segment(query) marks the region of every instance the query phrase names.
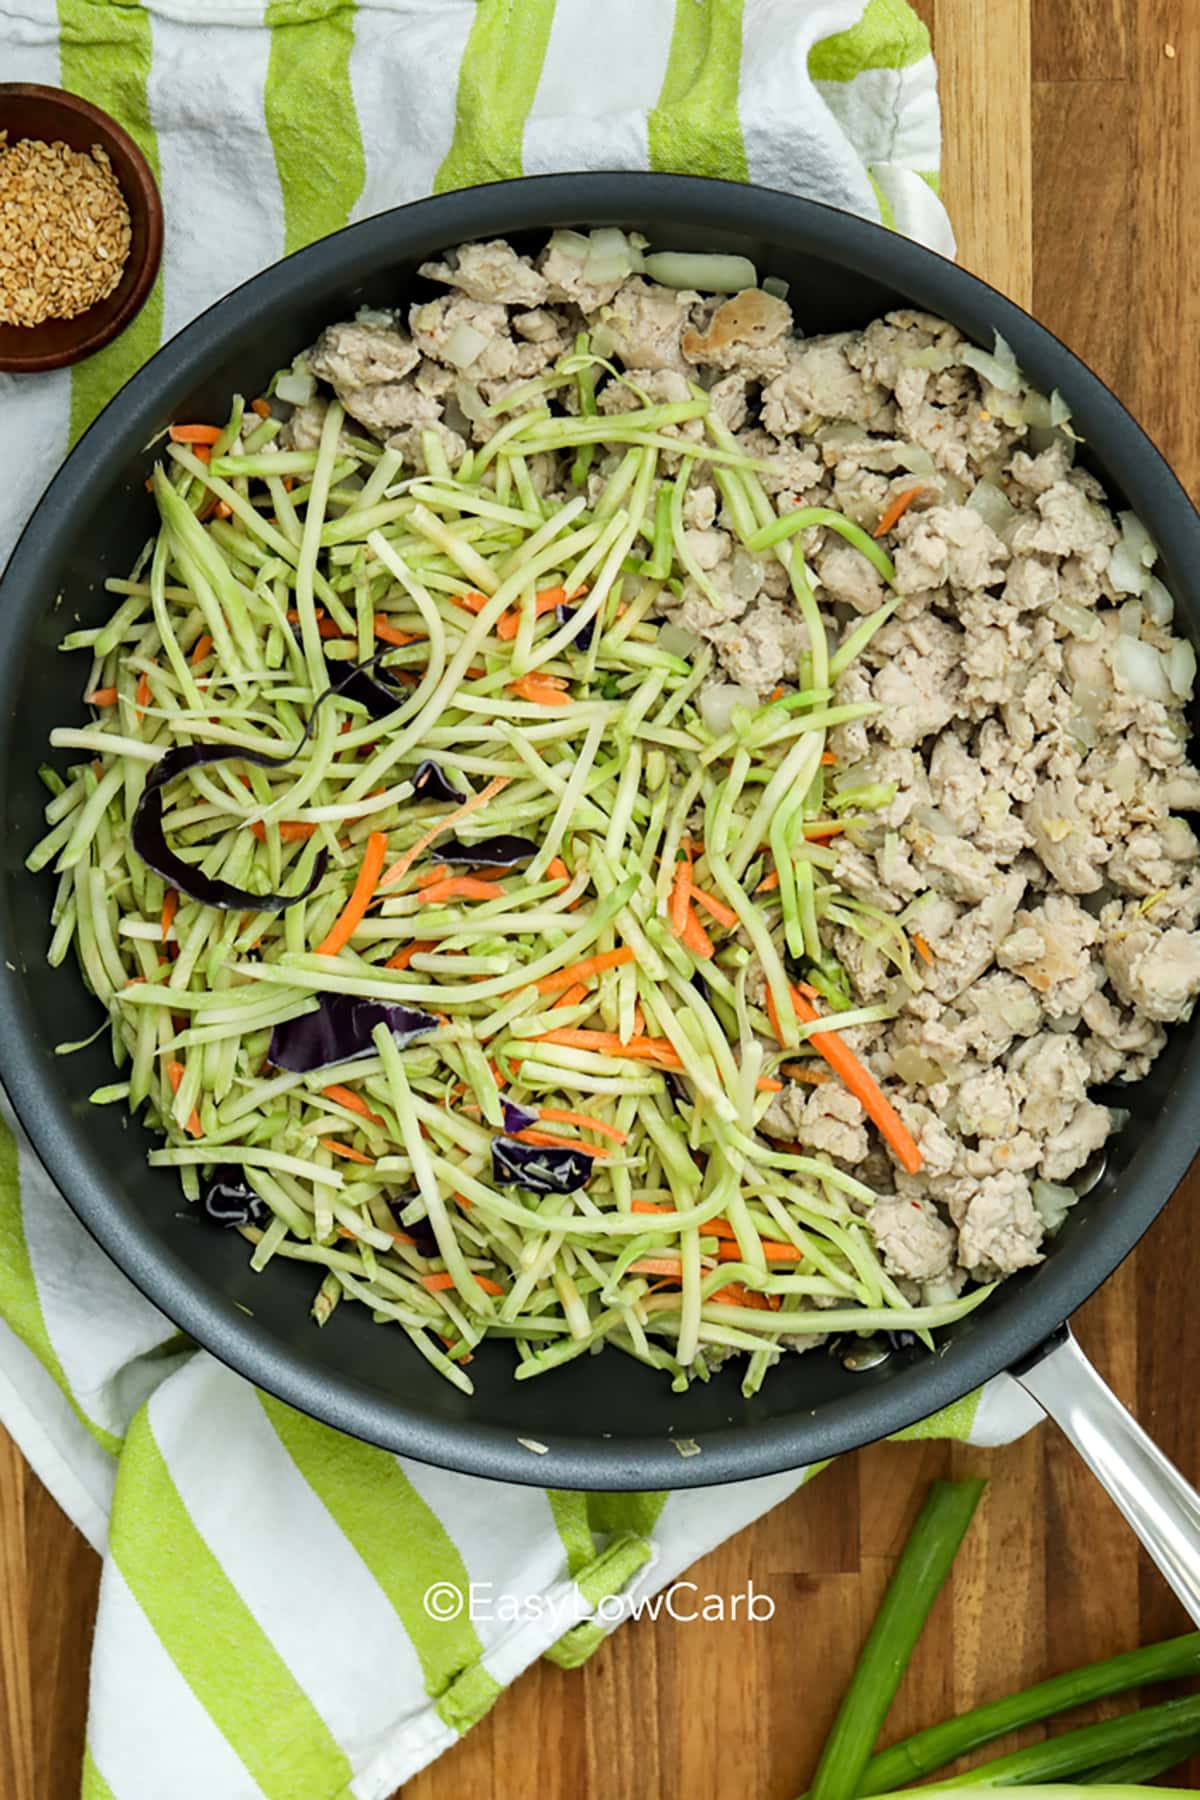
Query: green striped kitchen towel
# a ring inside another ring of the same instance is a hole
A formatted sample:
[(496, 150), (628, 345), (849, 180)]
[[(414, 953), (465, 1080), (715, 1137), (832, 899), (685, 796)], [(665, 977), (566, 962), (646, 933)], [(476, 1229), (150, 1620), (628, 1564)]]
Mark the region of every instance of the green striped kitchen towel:
[[(306, 1421), (180, 1341), (79, 1227), (27, 1147), (0, 1124), (0, 1417), (62, 1505), (104, 1557), (83, 1790), (87, 1800), (321, 1800), (384, 1797), (482, 1717), (503, 1687), (540, 1654), (576, 1664), (633, 1608), (804, 1480), (804, 1470), (715, 1492), (586, 1496), (497, 1486), (403, 1462)], [(348, 222), (437, 189), (525, 173), (583, 167), (682, 169), (762, 181), (881, 219), (947, 252), (954, 246), (937, 194), (938, 111), (928, 36), (901, 0), (383, 0), (0, 0), (0, 75), (70, 87), (114, 113), (141, 142), (161, 183), (166, 211), (166, 256), (151, 302), (121, 340), (77, 370), (22, 381), (0, 376), (0, 559), (72, 438), (163, 339), (259, 267)], [(1002, 1382), (919, 1431), (997, 1443), (1032, 1424), (1032, 1408)], [(468, 1620), (461, 1601), (472, 1582), (487, 1616)]]

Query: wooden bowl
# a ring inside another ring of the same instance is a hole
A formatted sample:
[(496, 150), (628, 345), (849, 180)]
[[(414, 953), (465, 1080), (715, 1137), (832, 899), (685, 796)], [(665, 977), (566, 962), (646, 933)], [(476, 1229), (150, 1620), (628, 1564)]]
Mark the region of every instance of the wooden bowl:
[(87, 357), (114, 339), (135, 317), (150, 293), (160, 262), (163, 234), (162, 204), (152, 172), (137, 145), (113, 119), (88, 101), (61, 89), (33, 84), (0, 83), (0, 131), (7, 131), (9, 145), (25, 137), (47, 142), (61, 141), (77, 151), (89, 152), (98, 143), (107, 153), (131, 214), (131, 249), (118, 287), (107, 297), (71, 319), (49, 319), (34, 327), (0, 324), (0, 372), (31, 373), (64, 367)]

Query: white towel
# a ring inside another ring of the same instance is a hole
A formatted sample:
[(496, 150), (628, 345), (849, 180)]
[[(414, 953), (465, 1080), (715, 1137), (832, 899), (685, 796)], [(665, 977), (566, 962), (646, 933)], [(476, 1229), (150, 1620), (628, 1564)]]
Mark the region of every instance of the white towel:
[[(573, 1495), (489, 1484), (399, 1460), (308, 1422), (183, 1343), (80, 1228), (25, 1144), (0, 1132), (0, 1417), (64, 1508), (104, 1557), (83, 1792), (86, 1800), (380, 1800), (458, 1738), (535, 1657), (579, 1663), (629, 1610), (662, 1593), (695, 1559), (793, 1491), (808, 1472), (671, 1495)], [(68, 85), (114, 113), (141, 142), (161, 182), (167, 223), (163, 271), (150, 303), (121, 340), (77, 370), (23, 380), (0, 377), (0, 559), (78, 430), (157, 346), (231, 286), (314, 237), (430, 191), (508, 175), (581, 167), (687, 169), (783, 187), (889, 223), (949, 254), (954, 243), (937, 195), (939, 132), (934, 70), (925, 31), (903, 0), (388, 0), (272, 0), (157, 0), (143, 7), (96, 0), (0, 0), (0, 71), (6, 79)], [(916, 1431), (995, 1444), (1020, 1434), (1038, 1415), (1013, 1384), (1003, 1380)]]

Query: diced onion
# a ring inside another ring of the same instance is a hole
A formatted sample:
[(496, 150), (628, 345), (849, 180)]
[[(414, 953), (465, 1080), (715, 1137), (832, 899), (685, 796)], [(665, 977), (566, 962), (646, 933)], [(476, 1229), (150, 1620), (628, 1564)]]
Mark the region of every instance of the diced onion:
[(280, 377), (275, 385), (275, 396), (283, 402), (297, 406), (307, 405), (315, 398), (317, 390), (317, 381), (311, 374), (291, 372)]
[(584, 279), (590, 283), (602, 286), (622, 281), (628, 275), (642, 267), (643, 260), (640, 251), (635, 250), (625, 233), (617, 228), (596, 228), (591, 233), (583, 270)]
[(966, 503), (968, 508), (976, 512), (997, 536), (1002, 536), (1016, 518), (1016, 509), (1000, 487), (987, 480), (981, 480), (976, 486)]
[(1169, 626), (1172, 621), (1174, 609), (1173, 597), (1162, 581), (1157, 576), (1149, 575), (1141, 597), (1144, 611), (1153, 624), (1160, 626)]
[(773, 276), (768, 276), (763, 279), (762, 284), (763, 291), (780, 300), (786, 300), (790, 289), (789, 282), (781, 278)]
[(1060, 597), (1049, 603), (1046, 609), (1047, 614), (1071, 634), (1087, 641), (1093, 641), (1103, 635), (1103, 626), (1096, 614), (1076, 602)]
[(669, 620), (661, 626), (658, 633), (658, 644), (667, 653), (687, 659), (692, 658), (701, 647), (701, 640), (698, 635)]
[(903, 444), (896, 447), (895, 458), (897, 464), (912, 473), (933, 480), (937, 473), (932, 456), (928, 450), (919, 445)]
[(1190, 642), (1181, 641), (1174, 644), (1167, 654), (1165, 661), (1168, 682), (1175, 695), (1184, 700), (1190, 699), (1196, 674), (1197, 662), (1195, 649)]
[(1122, 635), (1140, 638), (1143, 620), (1142, 608), (1136, 599), (1123, 604), (1119, 613), (1119, 630)]
[(974, 369), (1002, 393), (1017, 395), (1021, 387), (1021, 377), (1014, 352), (1000, 334), (995, 332), (994, 352), (990, 354), (975, 345), (968, 345), (961, 351), (961, 361)]
[(1065, 427), (1070, 421), (1072, 417), (1071, 409), (1058, 389), (1054, 389), (1050, 399), (1050, 424), (1054, 427)]
[(590, 245), (587, 237), (571, 230), (559, 229), (551, 235), (548, 246), (549, 251), (557, 252), (570, 260), (582, 264), (589, 253)]
[(1107, 570), (1108, 580), (1117, 594), (1140, 595), (1143, 591), (1148, 577), (1144, 566), (1123, 538), (1114, 548), (1111, 554)]
[(894, 1052), (892, 1059), (896, 1072), (905, 1083), (910, 1085), (933, 1086), (946, 1078), (941, 1067), (912, 1046), (899, 1046)]
[(1022, 408), (1024, 422), (1031, 427), (1039, 429), (1050, 429), (1053, 424), (1051, 402), (1043, 395), (1036, 392), (1030, 392), (1025, 397)]
[(1122, 635), (1117, 637), (1112, 650), (1113, 671), (1124, 685), (1135, 693), (1152, 700), (1167, 702), (1172, 699), (1172, 689), (1162, 655), (1151, 645), (1141, 640)]
[(452, 330), (444, 347), (443, 354), (446, 360), (454, 366), (461, 369), (473, 364), (487, 347), (489, 339), (468, 322), (460, 321)]
[(702, 689), (698, 699), (698, 709), (705, 728), (715, 736), (723, 736), (731, 728), (734, 710), (741, 708), (753, 711), (759, 706), (758, 696), (753, 689), (735, 684), (723, 684)]
[(368, 328), (391, 329), (395, 326), (395, 316), (392, 312), (366, 307), (359, 309), (355, 316), (355, 322)]
[(1129, 510), (1118, 514), (1118, 521), (1121, 527), (1123, 541), (1127, 544), (1130, 551), (1147, 569), (1152, 568), (1157, 559), (1158, 552), (1147, 530), (1138, 517)]
[(1042, 1180), (1035, 1180), (1031, 1187), (1031, 1197), (1048, 1233), (1052, 1234), (1060, 1228), (1070, 1210), (1077, 1202), (1080, 1196), (1071, 1188)]
[(456, 382), (454, 392), (458, 404), (465, 418), (472, 423), (480, 422), (488, 416), (488, 407), (477, 387), (461, 376)]
[(692, 254), (680, 252), (659, 252), (644, 258), (644, 272), (653, 280), (673, 289), (694, 289), (701, 292), (733, 294), (757, 286), (757, 273), (753, 264), (743, 256), (724, 254)]
[(906, 367), (922, 368), (937, 372), (941, 372), (954, 365), (957, 359), (950, 351), (936, 346), (930, 346), (925, 348), (904, 353), (900, 359)]

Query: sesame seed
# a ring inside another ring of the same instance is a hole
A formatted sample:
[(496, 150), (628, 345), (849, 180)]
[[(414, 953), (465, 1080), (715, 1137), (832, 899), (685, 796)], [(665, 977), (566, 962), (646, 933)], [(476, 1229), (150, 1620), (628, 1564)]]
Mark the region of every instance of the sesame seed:
[(33, 327), (50, 318), (73, 318), (112, 293), (119, 283), (131, 249), (130, 212), (104, 149), (96, 144), (90, 153), (74, 150), (64, 143), (22, 139), (8, 145), (6, 133), (0, 131), (0, 324)]

